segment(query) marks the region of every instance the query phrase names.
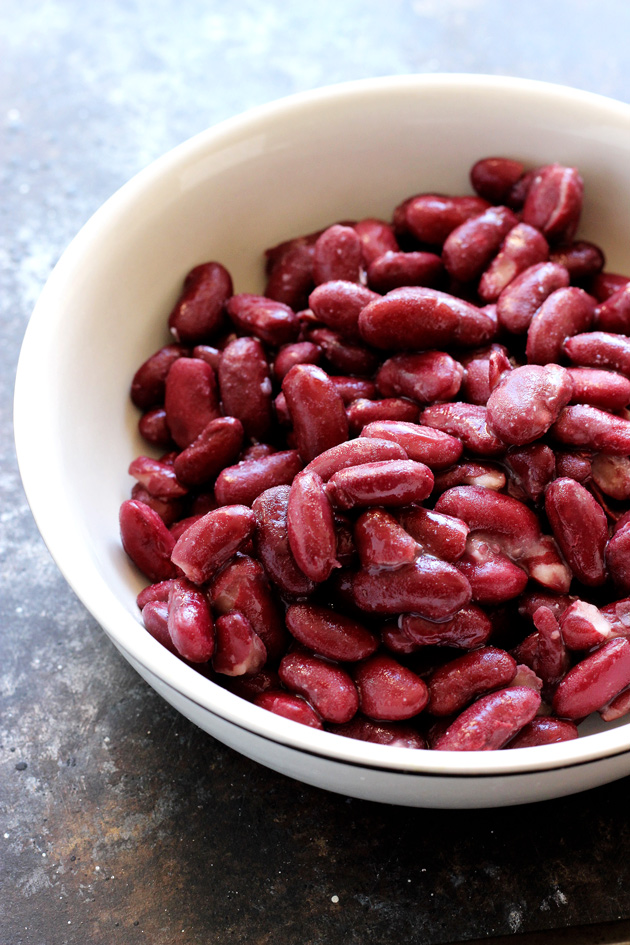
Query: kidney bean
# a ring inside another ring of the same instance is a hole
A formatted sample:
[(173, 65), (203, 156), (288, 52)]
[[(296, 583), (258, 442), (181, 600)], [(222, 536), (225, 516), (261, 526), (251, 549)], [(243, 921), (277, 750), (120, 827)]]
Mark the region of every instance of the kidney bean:
[(464, 370), (462, 365), (445, 352), (437, 351), (428, 351), (412, 354), (400, 354), (386, 360), (376, 374), (376, 384), (379, 391), (384, 397), (407, 397), (419, 403), (428, 404), (435, 401), (450, 400), (456, 396), (460, 388)]
[(420, 677), (388, 655), (377, 654), (357, 665), (354, 672), (354, 680), (359, 693), (361, 711), (367, 716), (375, 720), (397, 721), (412, 718), (424, 709), (428, 700), (428, 692), (427, 687)]
[(187, 493), (186, 487), (179, 482), (172, 465), (146, 456), (138, 456), (129, 464), (128, 471), (150, 494), (159, 498), (168, 499), (180, 498)]
[(359, 330), (364, 341), (375, 348), (404, 351), (424, 349), (456, 344), (467, 346), (477, 345), (492, 340), (495, 333), (495, 322), (489, 314), (476, 306), (435, 289), (423, 287), (402, 287), (365, 306), (359, 316)]
[(378, 400), (370, 400), (363, 398), (359, 398), (351, 402), (346, 409), (350, 435), (360, 435), (366, 426), (385, 421), (415, 423), (418, 419), (420, 411), (418, 405), (404, 398), (389, 397)]
[(489, 206), (488, 202), (480, 197), (468, 196), (454, 197), (432, 194), (420, 194), (408, 199), (394, 211), (394, 225), (396, 230), (405, 235), (409, 234), (422, 243), (441, 246), (452, 231), (467, 220), (484, 212)]
[(577, 738), (579, 733), (576, 725), (571, 721), (549, 717), (541, 717), (533, 719), (528, 723), (521, 730), (504, 748), (509, 749), (516, 749), (534, 747), (551, 744), (555, 744)]
[(445, 240), (442, 251), (442, 259), (447, 272), (456, 279), (464, 283), (479, 277), (484, 271), (497, 252), (510, 229), (517, 225), (518, 220), (509, 208), (500, 206), (492, 206), (479, 215), (467, 220), (451, 232)]
[(503, 442), (515, 445), (525, 445), (542, 437), (557, 419), (562, 408), (568, 404), (574, 391), (569, 373), (557, 363), (544, 365), (530, 364), (511, 370), (492, 392), (487, 403), (487, 425)]
[(613, 634), (611, 624), (595, 605), (585, 601), (577, 599), (558, 616), (559, 624), (564, 642), (570, 650), (587, 650), (606, 642)]
[(403, 527), (420, 547), (423, 554), (431, 555), (445, 561), (453, 562), (458, 560), (464, 553), (469, 529), (465, 522), (457, 518), (415, 505), (399, 510), (398, 519)]
[(603, 271), (592, 278), (589, 284), (589, 290), (599, 303), (602, 303), (620, 289), (630, 282), (630, 278), (626, 276), (618, 274)]
[(147, 410), (152, 407), (163, 404), (165, 393), (165, 386), (166, 378), (172, 365), (177, 359), (186, 355), (187, 351), (183, 345), (171, 344), (161, 348), (152, 355), (137, 369), (132, 380), (130, 394), (132, 402), (141, 410)]
[(343, 668), (304, 651), (296, 651), (286, 654), (282, 659), (278, 670), (281, 681), (290, 691), (303, 696), (315, 709), (324, 721), (339, 724), (350, 721), (358, 711), (359, 699), (357, 689), (350, 676)]
[(448, 662), (433, 673), (429, 682), (429, 697), (427, 709), (433, 716), (449, 716), (459, 712), (477, 697), (491, 691), (505, 687), (513, 680), (516, 672), (516, 661), (505, 651), (491, 646), (487, 646), (462, 655)]
[(303, 466), (296, 450), (288, 450), (276, 452), (258, 459), (245, 460), (223, 469), (217, 477), (215, 485), (215, 496), (220, 505), (250, 505), (263, 491), (278, 485), (290, 485)]
[(131, 489), (131, 498), (147, 505), (155, 511), (163, 521), (167, 528), (170, 527), (185, 514), (185, 508), (184, 499), (166, 499), (157, 497), (150, 494), (140, 483), (136, 482)]
[(283, 717), (317, 729), (323, 729), (323, 724), (319, 716), (306, 700), (300, 696), (281, 691), (269, 690), (258, 695), (254, 700), (254, 704)]
[(466, 578), (453, 565), (428, 556), (421, 556), (409, 567), (395, 571), (385, 571), (375, 574), (362, 570), (346, 573), (340, 578), (342, 591), (346, 592), (356, 607), (367, 613), (393, 615), (404, 613), (415, 613), (432, 620), (441, 621), (452, 617), (471, 600), (471, 588)]
[(347, 468), (373, 462), (392, 460), (403, 460), (408, 458), (407, 453), (400, 445), (387, 439), (361, 438), (344, 442), (321, 453), (306, 466), (305, 471), (316, 473), (326, 483), (333, 474)]
[(480, 456), (497, 456), (505, 453), (508, 446), (489, 429), (487, 421), (487, 412), (485, 406), (456, 402), (431, 405), (422, 411), (420, 418), (422, 424), (459, 438), (467, 450)]
[(253, 630), (264, 643), (269, 659), (275, 663), (286, 650), (288, 638), (281, 613), (271, 591), (264, 568), (257, 560), (239, 553), (212, 581), (209, 590), (209, 598), (214, 612), (222, 616), (236, 611), (248, 620)]
[(309, 306), (317, 320), (352, 341), (360, 340), (358, 325), (360, 311), (370, 302), (375, 300), (379, 297), (377, 293), (368, 288), (354, 282), (339, 280), (333, 280), (318, 285), (311, 294), (309, 298)]
[(318, 364), (322, 356), (322, 350), (319, 346), (308, 341), (289, 343), (281, 347), (276, 356), (273, 365), (273, 374), (276, 380), (281, 383), (288, 372), (295, 364)]
[(437, 623), (412, 614), (403, 614), (399, 619), (400, 627), (409, 640), (417, 647), (426, 646), (441, 646), (474, 650), (486, 644), (492, 633), (492, 622), (482, 609), (472, 603), (461, 608), (455, 616), (448, 620)]
[(295, 638), (306, 647), (323, 657), (344, 662), (355, 662), (365, 659), (374, 653), (378, 646), (378, 640), (375, 634), (357, 621), (324, 606), (313, 604), (293, 604), (288, 607), (286, 614), (287, 627)]
[(252, 510), (242, 505), (230, 505), (209, 512), (189, 527), (179, 539), (172, 550), (171, 557), (174, 564), (182, 570), (187, 578), (194, 584), (201, 585), (208, 581), (253, 535), (256, 524), (256, 518)]
[(148, 603), (167, 603), (172, 582), (172, 578), (145, 586), (139, 593), (136, 598), (136, 603), (141, 612)]
[(570, 286), (558, 290), (549, 295), (532, 317), (528, 330), (526, 352), (527, 359), (530, 364), (547, 364), (559, 361), (563, 355), (565, 343), (569, 337), (588, 330), (592, 326), (595, 309), (595, 300), (580, 288)]
[(598, 304), (595, 310), (595, 323), (598, 329), (604, 332), (616, 333), (624, 335), (630, 335), (630, 284), (625, 284), (604, 301)]
[(533, 616), (533, 621), (538, 633), (536, 653), (534, 666), (536, 674), (543, 682), (543, 694), (551, 697), (557, 685), (569, 669), (570, 663), (569, 657), (558, 622), (551, 609), (541, 605), (535, 612)]
[[(394, 420), (383, 420), (370, 422), (361, 430), (359, 443), (364, 438), (390, 441), (403, 448), (408, 458), (423, 463), (433, 469), (441, 469), (449, 466), (460, 458), (463, 450), (463, 445), (461, 440), (440, 430), (410, 422)], [(379, 457), (380, 458), (404, 458), (396, 456)]]
[(399, 248), (393, 228), (388, 222), (374, 218), (366, 218), (357, 222), (352, 226), (361, 239), (362, 256), (368, 266), (375, 259), (387, 252), (396, 252)]
[(367, 276), (368, 285), (376, 292), (384, 294), (396, 288), (404, 286), (425, 286), (437, 288), (443, 282), (444, 268), (441, 258), (434, 253), (423, 251), (389, 251), (375, 259), (368, 265)]
[(506, 235), (497, 254), (491, 261), (481, 276), (478, 288), (479, 295), (486, 302), (496, 301), (507, 285), (528, 268), (536, 264), (546, 262), (549, 254), (548, 243), (540, 232), (525, 223), (517, 223)]
[(540, 706), (541, 698), (536, 691), (528, 687), (510, 687), (483, 696), (462, 712), (437, 739), (432, 746), (434, 750), (467, 751), (491, 750), (503, 748), (525, 725), (533, 719)]
[(359, 399), (366, 399), (371, 400), (375, 398), (377, 394), (376, 384), (372, 381), (365, 378), (354, 377), (350, 376), (330, 376), (330, 378), (346, 406)]
[(479, 463), (468, 462), (458, 464), (435, 475), (434, 491), (438, 493), (457, 485), (474, 485), (498, 491), (502, 490), (506, 484), (506, 476), (500, 468), (489, 463)]
[(420, 553), (420, 548), (411, 536), (386, 509), (374, 508), (366, 511), (359, 516), (354, 527), (354, 540), (361, 564), (364, 569), (374, 571), (397, 569), (413, 563)]
[(266, 490), (252, 503), (256, 519), (255, 545), (257, 554), (270, 578), (283, 594), (292, 599), (307, 598), (314, 590), (316, 583), (301, 571), (294, 558), (289, 543), (287, 518), (290, 486), (282, 485)]
[(220, 616), (215, 623), (215, 632), (216, 646), (212, 661), (213, 668), (217, 673), (230, 676), (241, 676), (247, 674), (255, 674), (261, 670), (267, 660), (267, 652), (263, 642), (253, 629), (249, 621), (244, 615), (235, 612)]
[(473, 602), (485, 605), (497, 605), (518, 597), (525, 589), (528, 579), (528, 573), (516, 564), (496, 547), (492, 547), (487, 541), (472, 536), (468, 538), (465, 552), (454, 564), (470, 584)]
[(508, 491), (511, 496), (519, 500), (526, 499), (536, 504), (542, 498), (545, 488), (556, 477), (556, 458), (549, 446), (539, 443), (535, 443), (528, 446), (511, 448), (506, 455), (504, 461), (509, 473)]
[(593, 481), (604, 494), (618, 501), (626, 501), (630, 499), (630, 458), (626, 456), (617, 456), (600, 453), (594, 456), (591, 467)]
[(606, 545), (606, 564), (608, 572), (616, 588), (627, 594), (630, 590), (630, 524), (627, 524), (615, 532)]
[(486, 404), (491, 391), (489, 371), (490, 360), (495, 354), (500, 356), (503, 369), (509, 364), (508, 353), (506, 348), (502, 345), (494, 343), (492, 345), (479, 349), (463, 356), (461, 362), (465, 370), (461, 387), (461, 396), (470, 403), (482, 406)]
[(549, 431), (559, 443), (577, 447), (585, 447), (592, 450), (617, 455), (627, 455), (630, 451), (630, 421), (588, 405), (577, 405), (564, 408)]
[(568, 287), (570, 280), (569, 271), (563, 266), (554, 262), (540, 262), (527, 268), (503, 289), (497, 300), (497, 315), (499, 326), (512, 333), (519, 334), (526, 332), (535, 313), (550, 295), (559, 289)]
[(606, 517), (601, 507), (587, 489), (572, 478), (557, 479), (548, 486), (545, 497), (545, 508), (554, 536), (575, 576), (587, 586), (598, 586), (606, 580), (604, 553), (608, 536), (608, 529)]
[(421, 501), (431, 493), (434, 479), (431, 470), (423, 464), (410, 460), (391, 460), (364, 464), (350, 468), (343, 469), (333, 474), (326, 485), (326, 493), (335, 508), (346, 510), (357, 507), (368, 507), (379, 505), (398, 507)]
[(557, 687), (553, 700), (552, 709), (554, 715), (569, 719), (581, 719), (603, 707), (614, 697), (630, 684), (630, 640), (618, 638), (609, 641), (586, 657), (569, 671)]
[(220, 682), (222, 686), (240, 697), (252, 703), (260, 695), (265, 692), (281, 690), (281, 683), (277, 671), (265, 667), (254, 675), (246, 675), (234, 677), (221, 677)]
[(578, 334), (566, 340), (564, 349), (570, 360), (576, 364), (587, 367), (594, 367), (609, 368), (630, 378), (630, 338), (624, 335), (598, 331), (592, 331)]
[(572, 282), (582, 282), (586, 280), (591, 280), (601, 272), (605, 263), (605, 257), (600, 247), (583, 239), (558, 246), (550, 252), (550, 260), (563, 266), (568, 270)]
[(630, 712), (630, 689), (625, 689), (598, 711), (603, 721), (613, 721), (626, 715)]
[(242, 337), (230, 342), (223, 352), (218, 373), (219, 384), (224, 411), (227, 415), (235, 417), (241, 422), (246, 436), (261, 440), (265, 439), (271, 429), (272, 421), (272, 388), (269, 368), (262, 343), (258, 339), (250, 337)]
[(304, 462), (308, 463), (321, 453), (348, 439), (348, 423), (343, 402), (333, 383), (321, 368), (313, 365), (295, 365), (283, 379), (282, 390), (285, 395), (293, 424), (299, 453)]
[(299, 332), (299, 322), (297, 316), (291, 307), (275, 300), (250, 293), (241, 293), (231, 296), (226, 305), (227, 313), (238, 330), (249, 335), (253, 335), (272, 347), (277, 347), (295, 341)]
[(581, 214), (583, 195), (583, 181), (576, 168), (563, 166), (557, 163), (540, 167), (531, 183), (523, 208), (523, 221), (541, 230), (550, 242), (561, 243), (570, 241), (574, 238)]
[(198, 359), (180, 357), (173, 362), (166, 378), (164, 403), (167, 423), (173, 439), (178, 446), (183, 449), (190, 445), (202, 431), (210, 421), (221, 415), (216, 377), (210, 365)]
[(119, 523), (122, 545), (127, 555), (149, 580), (154, 583), (175, 577), (176, 569), (171, 560), (171, 555), (175, 542), (159, 514), (143, 502), (131, 498), (122, 503), (119, 513)]
[(593, 453), (589, 451), (563, 451), (557, 450), (555, 454), (556, 458), (556, 478), (569, 477), (583, 484), (590, 481), (592, 476), (592, 465)]
[(510, 195), (512, 188), (520, 179), (524, 172), (524, 167), (520, 162), (502, 157), (492, 157), (482, 159), (476, 162), (471, 169), (470, 176), (471, 183), (476, 192), (483, 198), (493, 204), (503, 204)]
[(400, 628), (396, 622), (389, 621), (380, 628), (380, 635), (382, 644), (385, 649), (396, 656), (407, 655), (417, 652), (420, 648), (417, 644), (412, 642), (407, 634)]
[(155, 639), (171, 653), (178, 656), (180, 655), (172, 640), (168, 627), (168, 601), (150, 600), (142, 609), (142, 617), (144, 626), (151, 636)]
[(490, 352), (488, 358), (488, 384), (489, 392), (493, 392), (498, 385), (514, 368), (506, 352), (502, 350), (502, 346), (496, 346)]
[(173, 443), (166, 419), (166, 412), (163, 407), (155, 407), (150, 409), (139, 418), (138, 425), (138, 430), (141, 436), (149, 443), (154, 446), (164, 448), (171, 447)]
[(518, 610), (519, 615), (526, 617), (531, 619), (536, 611), (540, 606), (545, 606), (549, 608), (557, 619), (578, 599), (574, 596), (557, 594), (538, 589), (534, 589), (523, 594), (519, 601)]
[(320, 346), (329, 365), (336, 371), (364, 376), (373, 374), (378, 365), (378, 357), (374, 352), (363, 344), (348, 340), (341, 333), (333, 331), (327, 328), (316, 327), (308, 329), (305, 335), (310, 341)]
[(630, 379), (613, 371), (599, 370), (595, 368), (568, 368), (573, 386), (573, 392), (570, 403), (579, 404), (588, 404), (612, 412), (621, 410), (630, 403)]
[(329, 730), (335, 734), (377, 744), (386, 745), (397, 748), (423, 749), (427, 748), (425, 739), (413, 728), (396, 722), (390, 723), (378, 722), (356, 715), (351, 721), (338, 726), (330, 726)]
[(325, 492), (322, 479), (313, 471), (299, 473), (293, 480), (289, 495), (287, 511), (287, 523), (289, 544), (295, 560), (300, 570), (315, 582), (325, 581), (339, 564), (336, 557), (337, 543), (332, 508)]
[(217, 373), (222, 353), (218, 347), (202, 344), (198, 345), (195, 345), (192, 352), (192, 357), (206, 361)]
[(193, 442), (176, 456), (173, 466), (173, 471), (179, 481), (187, 487), (201, 485), (215, 478), (223, 468), (234, 461), (241, 451), (244, 433), (242, 423), (234, 417), (219, 417), (210, 421)]
[(188, 580), (183, 578), (174, 580), (170, 588), (168, 604), (168, 630), (173, 644), (181, 656), (193, 663), (205, 663), (210, 659), (214, 651), (214, 630), (212, 618), (205, 595)]
[(224, 306), (234, 290), (229, 272), (218, 262), (209, 262), (194, 267), (186, 276), (181, 294), (169, 316), (168, 325), (176, 341), (185, 344), (200, 344), (211, 340), (223, 328), (224, 318)]
[(504, 204), (516, 211), (522, 210), (524, 204), (531, 184), (536, 174), (536, 168), (524, 173), (517, 182), (513, 186)]
[(309, 294), (313, 287), (313, 277), (312, 272), (313, 266), (314, 244), (298, 239), (292, 241), (279, 253), (271, 259), (264, 293), (266, 297), (290, 306), (294, 311), (298, 311), (306, 306)]
[(362, 269), (362, 245), (360, 237), (352, 227), (339, 224), (334, 224), (326, 229), (318, 238), (315, 244), (313, 260), (313, 279), (316, 285), (334, 280), (342, 280), (359, 283)]

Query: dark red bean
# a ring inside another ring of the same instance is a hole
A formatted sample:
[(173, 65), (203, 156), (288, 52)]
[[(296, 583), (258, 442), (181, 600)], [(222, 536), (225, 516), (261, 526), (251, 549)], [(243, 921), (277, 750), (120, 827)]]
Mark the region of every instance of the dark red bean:
[(208, 262), (195, 267), (186, 276), (181, 294), (169, 317), (168, 325), (177, 342), (194, 345), (212, 341), (222, 328), (224, 321), (224, 307), (233, 290), (232, 282), (229, 272), (219, 262)]

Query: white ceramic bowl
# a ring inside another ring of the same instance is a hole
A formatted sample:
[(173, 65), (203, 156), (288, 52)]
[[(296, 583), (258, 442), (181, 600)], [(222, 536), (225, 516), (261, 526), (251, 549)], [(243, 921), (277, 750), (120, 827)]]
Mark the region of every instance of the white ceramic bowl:
[(604, 246), (611, 271), (630, 271), (630, 107), (591, 94), (532, 81), (471, 75), (432, 75), (367, 80), (302, 94), (256, 109), (192, 138), (144, 170), (107, 201), (75, 238), (50, 277), (28, 327), (19, 364), (15, 402), (15, 435), (23, 482), (39, 529), (67, 581), (130, 663), (169, 702), (200, 727), (247, 756), (299, 780), (351, 796), (404, 805), (434, 807), (482, 807), (522, 803), (569, 794), (630, 774), (630, 724), (605, 729), (563, 744), (514, 751), (454, 753), (416, 751), (369, 744), (310, 729), (257, 708), (218, 687), (168, 653), (143, 630), (134, 598), (142, 583), (120, 547), (117, 510), (131, 488), (126, 466), (142, 449), (136, 430), (136, 414), (128, 399), (129, 382), (137, 366), (167, 339), (164, 323), (188, 269), (211, 258), (225, 263), (233, 275), (237, 291), (262, 291), (262, 249), (341, 218), (385, 216), (406, 196), (420, 191), (469, 192), (468, 169), (480, 157), (500, 154), (533, 164), (556, 161), (579, 166), (585, 180), (586, 204), (580, 234)]

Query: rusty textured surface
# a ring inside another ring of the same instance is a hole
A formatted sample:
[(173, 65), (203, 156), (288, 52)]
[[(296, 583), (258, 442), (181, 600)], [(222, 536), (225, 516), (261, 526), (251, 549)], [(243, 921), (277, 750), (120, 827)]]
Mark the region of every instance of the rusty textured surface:
[(19, 345), (30, 310), (54, 262), (82, 223), (125, 180), (160, 154), (211, 123), (281, 95), (334, 81), (390, 73), (445, 71), (508, 73), (557, 81), (630, 100), (626, 44), (630, 9), (622, 3), (531, 2), (517, 24), (516, 9), (497, 0), (463, 0), (286, 4), (278, 0), (172, 4), (168, 0), (87, 4), (74, 0), (51, 0), (42, 4), (5, 0), (0, 45), (3, 164), (0, 206), (0, 358), (0, 556), (0, 945), (220, 945), (320, 945), (409, 942), (429, 945), (582, 925), (616, 923), (593, 933), (592, 941), (623, 942), (630, 919), (628, 780), (573, 797), (526, 808), (473, 812), (420, 811), (377, 806), (305, 787), (252, 763), (203, 734), (171, 709), (130, 669), (68, 589), (39, 538), (20, 487), (11, 438), (11, 392)]

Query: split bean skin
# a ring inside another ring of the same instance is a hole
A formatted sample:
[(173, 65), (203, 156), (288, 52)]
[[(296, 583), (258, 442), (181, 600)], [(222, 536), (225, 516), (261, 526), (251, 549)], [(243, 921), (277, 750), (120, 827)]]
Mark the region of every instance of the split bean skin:
[(136, 599), (146, 631), (171, 653), (254, 705), (301, 724), (354, 739), (416, 750), (481, 751), (543, 747), (578, 737), (580, 721), (593, 712), (610, 722), (630, 713), (630, 287), (630, 277), (605, 270), (605, 251), (579, 235), (585, 187), (578, 169), (553, 163), (527, 167), (510, 156), (478, 160), (469, 173), (474, 195), (413, 194), (393, 209), (391, 219), (344, 220), (266, 249), (265, 294), (237, 290), (223, 264), (210, 260), (191, 269), (166, 322), (172, 338), (137, 367), (130, 391), (144, 448), (127, 467), (133, 483), (118, 515), (123, 550), (147, 583)]

